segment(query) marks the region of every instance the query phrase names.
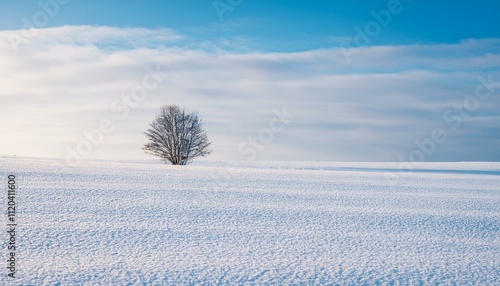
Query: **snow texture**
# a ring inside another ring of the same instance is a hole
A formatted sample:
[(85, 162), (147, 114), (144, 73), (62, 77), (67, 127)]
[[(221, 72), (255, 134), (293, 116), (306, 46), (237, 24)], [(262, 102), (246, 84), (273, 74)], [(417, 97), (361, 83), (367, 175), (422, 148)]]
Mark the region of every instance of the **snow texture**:
[[(371, 285), (375, 284), (404, 285), (456, 284), (461, 285), (500, 285), (500, 163), (420, 163), (408, 169), (399, 163), (250, 162), (230, 164), (204, 161), (188, 166), (172, 166), (147, 162), (86, 162), (77, 167), (68, 167), (63, 161), (38, 159), (0, 158), (0, 173), (6, 187), (8, 174), (13, 173), (18, 177), (17, 203), (18, 207), (18, 279), (6, 277), (7, 232), (0, 236), (3, 258), (1, 285), (186, 285), (249, 285), (258, 284)], [(7, 223), (6, 214), (7, 191), (4, 187), (4, 193), (0, 199), (3, 210), (4, 229)]]

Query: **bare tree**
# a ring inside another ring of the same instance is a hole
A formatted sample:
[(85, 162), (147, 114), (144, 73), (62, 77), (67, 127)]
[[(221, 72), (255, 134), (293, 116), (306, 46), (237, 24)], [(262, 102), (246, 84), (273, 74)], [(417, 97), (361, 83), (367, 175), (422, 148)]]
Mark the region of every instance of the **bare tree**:
[(150, 128), (144, 133), (150, 142), (146, 144), (142, 148), (146, 153), (161, 157), (165, 163), (169, 162), (174, 165), (185, 165), (190, 162), (196, 157), (209, 155), (212, 151), (208, 148), (211, 143), (208, 139), (202, 126), (202, 122), (197, 113), (193, 112), (188, 114), (185, 109), (175, 105), (162, 106), (160, 114), (150, 124)]

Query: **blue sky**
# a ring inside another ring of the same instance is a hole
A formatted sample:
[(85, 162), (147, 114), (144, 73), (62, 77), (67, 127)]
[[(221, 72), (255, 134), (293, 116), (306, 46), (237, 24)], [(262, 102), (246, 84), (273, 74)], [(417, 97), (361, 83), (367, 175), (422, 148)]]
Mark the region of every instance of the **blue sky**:
[[(198, 39), (203, 38), (218, 38), (243, 37), (251, 40), (255, 47), (268, 51), (282, 51), (286, 52), (330, 47), (337, 44), (332, 38), (341, 37), (353, 37), (355, 33), (353, 27), (358, 26), (362, 27), (374, 18), (369, 12), (385, 9), (390, 1), (330, 1), (326, 0), (312, 1), (295, 0), (267, 1), (234, 0), (238, 5), (223, 13), (224, 19), (222, 22), (214, 6), (215, 1), (178, 0), (174, 1), (142, 1), (122, 0), (96, 1), (66, 0), (67, 4), (61, 5), (61, 11), (47, 23), (46, 27), (55, 27), (65, 25), (92, 25), (99, 26), (156, 28), (169, 27)], [(391, 23), (371, 43), (377, 45), (389, 44), (440, 43), (455, 43), (466, 38), (500, 38), (500, 21), (496, 21), (500, 8), (500, 0), (472, 1), (447, 1), (403, 0), (398, 1), (403, 12), (393, 16)], [(23, 27), (22, 17), (28, 18), (41, 9), (38, 1), (1, 1), (0, 8), (3, 12), (0, 24), (1, 29), (19, 29)], [(218, 2), (229, 4), (228, 0), (222, 0)]]
[[(88, 138), (83, 135), (98, 127), (103, 118), (111, 120), (115, 128), (86, 154), (79, 154), (82, 159), (139, 159), (150, 158), (139, 149), (145, 138), (142, 133), (162, 104), (177, 103), (202, 113), (214, 151), (210, 158), (216, 160), (437, 161), (500, 161), (500, 20), (500, 1), (286, 1), (65, 1), (48, 0), (44, 1), (0, 1), (1, 110), (0, 119), (0, 155), (65, 158)], [(119, 109), (123, 96), (128, 96), (154, 74), (155, 69), (160, 78), (141, 100), (130, 104), (127, 115)], [(280, 132), (266, 133), (278, 110), (282, 113), (285, 108), (292, 116)], [(447, 138), (438, 143), (432, 136), (441, 129)], [(32, 25), (36, 30), (22, 30)]]

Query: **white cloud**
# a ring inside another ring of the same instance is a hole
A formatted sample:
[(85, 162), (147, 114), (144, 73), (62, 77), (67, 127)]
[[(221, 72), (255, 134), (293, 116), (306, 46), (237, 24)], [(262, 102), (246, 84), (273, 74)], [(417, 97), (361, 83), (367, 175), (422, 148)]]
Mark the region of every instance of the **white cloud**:
[[(0, 144), (2, 155), (13, 155), (65, 157), (66, 146), (73, 146), (82, 139), (81, 130), (95, 128), (102, 118), (111, 118), (117, 127), (88, 158), (147, 158), (139, 148), (145, 139), (142, 133), (162, 104), (176, 103), (201, 112), (214, 148), (213, 159), (246, 159), (236, 151), (237, 144), (265, 128), (273, 116), (273, 109), (286, 108), (298, 117), (260, 153), (258, 159), (311, 160), (396, 160), (398, 155), (414, 148), (413, 140), (429, 134), (435, 127), (450, 127), (441, 117), (444, 111), (474, 94), (479, 75), (491, 73), (496, 81), (500, 81), (500, 39), (469, 39), (456, 44), (439, 44), (396, 46), (377, 46), (361, 48), (348, 64), (341, 48), (290, 53), (271, 53), (244, 51), (244, 42), (198, 42), (169, 29), (115, 28), (109, 27), (66, 26), (41, 30), (15, 53), (7, 38), (13, 31), (0, 32), (1, 83)], [(137, 104), (126, 120), (121, 120), (110, 104), (141, 83), (148, 67), (160, 66), (163, 81), (160, 86), (149, 93), (146, 100)], [(498, 116), (500, 103), (498, 91), (472, 114), (474, 125), (463, 124), (461, 133), (472, 127), (499, 131)], [(486, 158), (486, 152), (493, 152), (492, 158), (500, 159), (499, 149), (471, 148), (468, 144), (462, 151), (476, 153), (478, 159)], [(454, 155), (444, 150), (440, 158), (452, 159)]]

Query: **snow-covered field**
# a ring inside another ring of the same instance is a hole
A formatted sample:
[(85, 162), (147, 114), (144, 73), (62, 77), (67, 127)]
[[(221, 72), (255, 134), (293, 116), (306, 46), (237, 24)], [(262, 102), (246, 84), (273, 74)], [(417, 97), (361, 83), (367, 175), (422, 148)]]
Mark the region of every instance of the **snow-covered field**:
[[(221, 162), (199, 162), (193, 165), (180, 167), (147, 162), (131, 163), (89, 162), (77, 167), (68, 167), (61, 161), (36, 159), (0, 158), (0, 173), (6, 187), (8, 173), (17, 175), (18, 190), (16, 199), (18, 228), (17, 281), (7, 277), (7, 232), (2, 230), (1, 285), (115, 285), (138, 284), (167, 285), (200, 284), (256, 284), (425, 285), (438, 283), (464, 285), (500, 285), (500, 163), (422, 163), (413, 172), (399, 173), (398, 163), (321, 163), (317, 162), (261, 163), (241, 163), (231, 170)], [(7, 191), (5, 186), (0, 199), (3, 210), (3, 229), (7, 228), (6, 209)]]

